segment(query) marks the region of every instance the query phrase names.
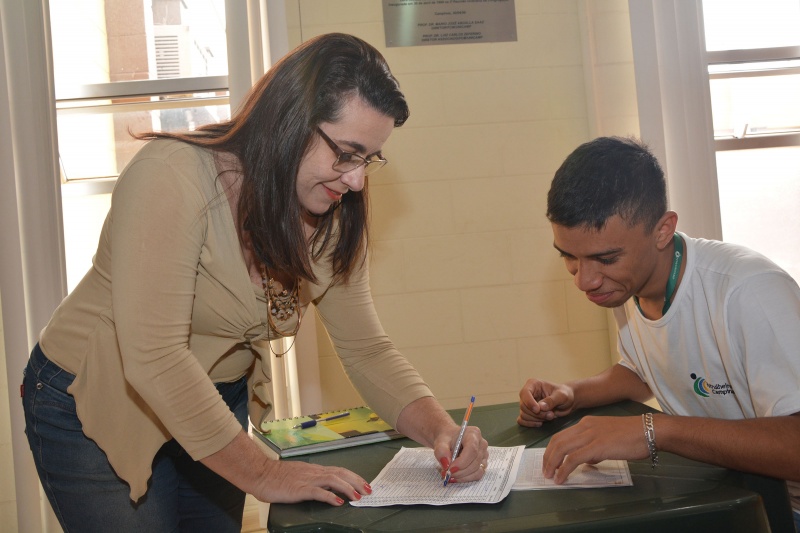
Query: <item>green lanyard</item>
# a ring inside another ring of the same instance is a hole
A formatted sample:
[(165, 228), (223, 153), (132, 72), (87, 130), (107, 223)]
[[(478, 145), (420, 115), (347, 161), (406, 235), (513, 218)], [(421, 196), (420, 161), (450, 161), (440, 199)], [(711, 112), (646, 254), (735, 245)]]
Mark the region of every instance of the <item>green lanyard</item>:
[[(671, 305), (672, 298), (676, 289), (678, 280), (680, 273), (680, 269), (684, 253), (684, 242), (678, 233), (674, 233), (674, 242), (675, 250), (670, 275), (667, 282), (664, 305), (662, 311), (662, 316), (667, 313)], [(639, 311), (643, 313), (640, 306), (638, 297), (634, 295), (634, 300)]]

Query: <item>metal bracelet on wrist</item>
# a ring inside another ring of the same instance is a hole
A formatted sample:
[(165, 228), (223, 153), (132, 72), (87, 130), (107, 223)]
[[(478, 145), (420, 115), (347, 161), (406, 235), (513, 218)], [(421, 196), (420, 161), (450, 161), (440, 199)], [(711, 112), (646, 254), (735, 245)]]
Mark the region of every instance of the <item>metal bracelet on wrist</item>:
[(652, 413), (647, 413), (642, 415), (644, 429), (644, 433), (647, 445), (651, 460), (651, 465), (654, 469), (658, 464), (658, 456), (655, 439), (655, 431), (653, 423), (653, 417)]

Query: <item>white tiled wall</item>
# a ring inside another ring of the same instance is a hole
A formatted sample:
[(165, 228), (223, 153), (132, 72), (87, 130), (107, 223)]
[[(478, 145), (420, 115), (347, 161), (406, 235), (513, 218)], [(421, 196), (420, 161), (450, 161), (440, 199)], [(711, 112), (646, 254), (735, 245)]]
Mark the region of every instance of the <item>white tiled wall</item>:
[[(392, 163), (373, 178), (369, 186), (373, 209), (371, 275), (375, 304), (385, 329), (401, 351), (413, 362), (446, 408), (461, 407), (470, 394), (477, 394), (479, 405), (515, 401), (525, 378), (535, 376), (560, 381), (593, 374), (609, 366), (614, 358), (607, 312), (592, 305), (575, 289), (552, 245), (552, 233), (544, 216), (546, 196), (554, 170), (577, 145), (599, 134), (637, 134), (638, 121), (626, 0), (516, 0), (518, 42), (385, 48), (381, 2), (374, 0), (287, 0), (291, 47), (315, 35), (335, 31), (355, 34), (376, 46), (385, 55), (411, 106), (411, 119), (391, 136), (383, 151)], [(324, 408), (343, 408), (362, 401), (349, 384), (320, 325), (319, 343)]]

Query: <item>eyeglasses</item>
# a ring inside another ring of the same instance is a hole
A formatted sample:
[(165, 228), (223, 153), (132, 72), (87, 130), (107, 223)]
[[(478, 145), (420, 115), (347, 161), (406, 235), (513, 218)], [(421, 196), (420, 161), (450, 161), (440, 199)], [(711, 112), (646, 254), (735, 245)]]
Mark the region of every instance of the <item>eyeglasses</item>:
[(368, 175), (378, 170), (389, 162), (380, 155), (374, 155), (367, 159), (355, 153), (344, 151), (317, 126), (317, 131), (337, 156), (336, 161), (332, 164), (332, 169), (338, 172), (343, 173), (349, 172), (358, 168), (364, 165), (364, 174)]

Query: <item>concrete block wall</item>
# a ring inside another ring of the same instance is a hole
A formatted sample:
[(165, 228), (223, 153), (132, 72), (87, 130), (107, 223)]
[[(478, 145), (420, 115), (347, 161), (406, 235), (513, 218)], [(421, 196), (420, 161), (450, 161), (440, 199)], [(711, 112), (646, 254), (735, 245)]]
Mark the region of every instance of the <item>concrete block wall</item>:
[[(531, 376), (561, 381), (594, 374), (613, 363), (613, 343), (607, 312), (594, 306), (576, 289), (552, 245), (552, 233), (543, 212), (551, 178), (563, 159), (577, 145), (599, 134), (636, 134), (638, 126), (627, 1), (521, 0), (516, 2), (517, 41), (386, 48), (381, 3), (373, 0), (286, 0), (291, 48), (314, 35), (336, 31), (354, 34), (373, 44), (385, 55), (411, 106), (411, 119), (392, 134), (383, 151), (392, 163), (371, 179), (372, 229), (371, 282), (376, 307), (387, 334), (418, 369), (446, 408), (461, 407), (472, 393), (481, 405), (516, 401), (520, 386)], [(362, 402), (346, 378), (322, 327), (317, 325), (323, 408), (342, 408)]]

